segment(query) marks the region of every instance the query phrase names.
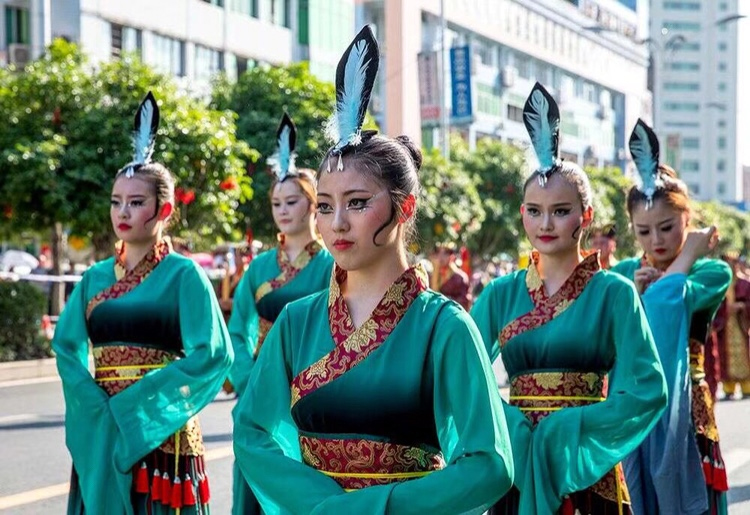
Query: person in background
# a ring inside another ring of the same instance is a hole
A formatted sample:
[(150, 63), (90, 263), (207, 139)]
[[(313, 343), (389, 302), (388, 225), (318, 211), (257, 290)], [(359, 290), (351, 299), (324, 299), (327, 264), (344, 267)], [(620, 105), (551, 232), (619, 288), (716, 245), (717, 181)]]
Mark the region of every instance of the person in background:
[(600, 262), (602, 269), (609, 270), (619, 262), (614, 255), (617, 247), (616, 234), (616, 227), (612, 224), (600, 226), (593, 229), (591, 235), (591, 248), (600, 252)]
[(726, 253), (722, 259), (733, 269), (733, 279), (725, 298), (718, 310), (714, 323), (719, 354), (720, 372), (723, 393), (727, 399), (735, 399), (750, 396), (750, 277), (745, 275), (737, 253)]
[(468, 311), (471, 303), (470, 284), (469, 278), (466, 273), (456, 264), (457, 249), (455, 244), (450, 242), (437, 244), (431, 257), (433, 265), (433, 270), (430, 280), (430, 288), (438, 292), (455, 301)]

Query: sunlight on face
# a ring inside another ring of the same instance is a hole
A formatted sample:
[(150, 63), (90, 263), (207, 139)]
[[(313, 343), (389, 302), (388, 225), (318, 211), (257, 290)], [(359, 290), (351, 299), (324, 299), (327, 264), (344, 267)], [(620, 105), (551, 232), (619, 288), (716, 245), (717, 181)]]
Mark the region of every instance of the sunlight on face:
[(271, 199), (272, 209), (272, 215), (277, 228), (283, 233), (287, 235), (295, 235), (308, 231), (313, 209), (309, 200), (304, 194), (298, 183), (294, 180), (290, 179), (275, 185)]
[(135, 176), (131, 178), (121, 177), (114, 184), (111, 197), (110, 217), (116, 236), (127, 243), (145, 243), (156, 238), (163, 224), (159, 219), (157, 202), (153, 184)]
[(689, 221), (689, 215), (672, 208), (662, 199), (657, 199), (650, 208), (646, 210), (646, 202), (639, 202), (632, 211), (632, 223), (636, 239), (647, 255), (658, 265), (664, 266), (669, 264), (678, 256), (686, 237), (686, 231)]
[[(527, 188), (524, 197), (522, 220), (526, 234), (535, 249), (543, 255), (556, 255), (571, 252), (577, 252), (582, 230), (590, 223), (591, 215), (584, 222), (584, 213), (577, 189), (558, 174), (553, 174), (549, 178), (545, 186), (540, 186), (537, 181), (532, 181)], [(590, 206), (587, 211), (591, 211)]]
[[(394, 252), (398, 241), (398, 225), (394, 214), (392, 221), (393, 207), (387, 190), (367, 174), (359, 171), (354, 164), (347, 164), (343, 171), (323, 172), (318, 183), (318, 208), (317, 225), (326, 246), (333, 255), (338, 265), (349, 271), (362, 269), (375, 264), (386, 253)], [(391, 220), (386, 228), (379, 230)]]

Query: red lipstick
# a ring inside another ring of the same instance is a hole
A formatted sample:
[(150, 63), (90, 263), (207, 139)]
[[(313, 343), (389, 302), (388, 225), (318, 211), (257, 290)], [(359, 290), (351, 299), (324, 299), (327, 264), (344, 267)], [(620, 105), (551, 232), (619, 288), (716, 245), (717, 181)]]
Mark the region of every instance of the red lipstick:
[(347, 240), (339, 239), (341, 240), (337, 240), (333, 243), (333, 247), (338, 250), (346, 250), (350, 248), (354, 243), (348, 240)]
[(117, 226), (119, 230), (124, 231), (130, 230), (132, 228), (130, 225), (123, 223), (122, 223)]

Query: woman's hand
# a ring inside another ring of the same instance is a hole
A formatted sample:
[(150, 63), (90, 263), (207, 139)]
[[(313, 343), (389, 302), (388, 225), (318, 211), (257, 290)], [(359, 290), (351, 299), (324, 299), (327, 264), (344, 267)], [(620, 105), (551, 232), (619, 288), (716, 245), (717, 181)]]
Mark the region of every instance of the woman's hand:
[(634, 276), (634, 281), (639, 295), (642, 295), (650, 285), (661, 277), (664, 273), (653, 267), (645, 266), (635, 271)]
[(683, 246), (682, 252), (687, 253), (696, 260), (705, 256), (715, 248), (719, 238), (718, 232), (716, 226), (712, 226), (698, 230), (689, 231)]

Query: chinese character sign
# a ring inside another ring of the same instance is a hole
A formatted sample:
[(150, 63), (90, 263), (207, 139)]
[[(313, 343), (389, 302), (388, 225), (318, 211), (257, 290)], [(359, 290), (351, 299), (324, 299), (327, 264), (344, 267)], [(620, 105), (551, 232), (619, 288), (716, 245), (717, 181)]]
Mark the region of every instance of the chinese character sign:
[(471, 84), (471, 50), (469, 46), (451, 48), (450, 52), (451, 74), (452, 100), (452, 118), (451, 122), (455, 124), (466, 123), (471, 123), (473, 120), (473, 114)]

